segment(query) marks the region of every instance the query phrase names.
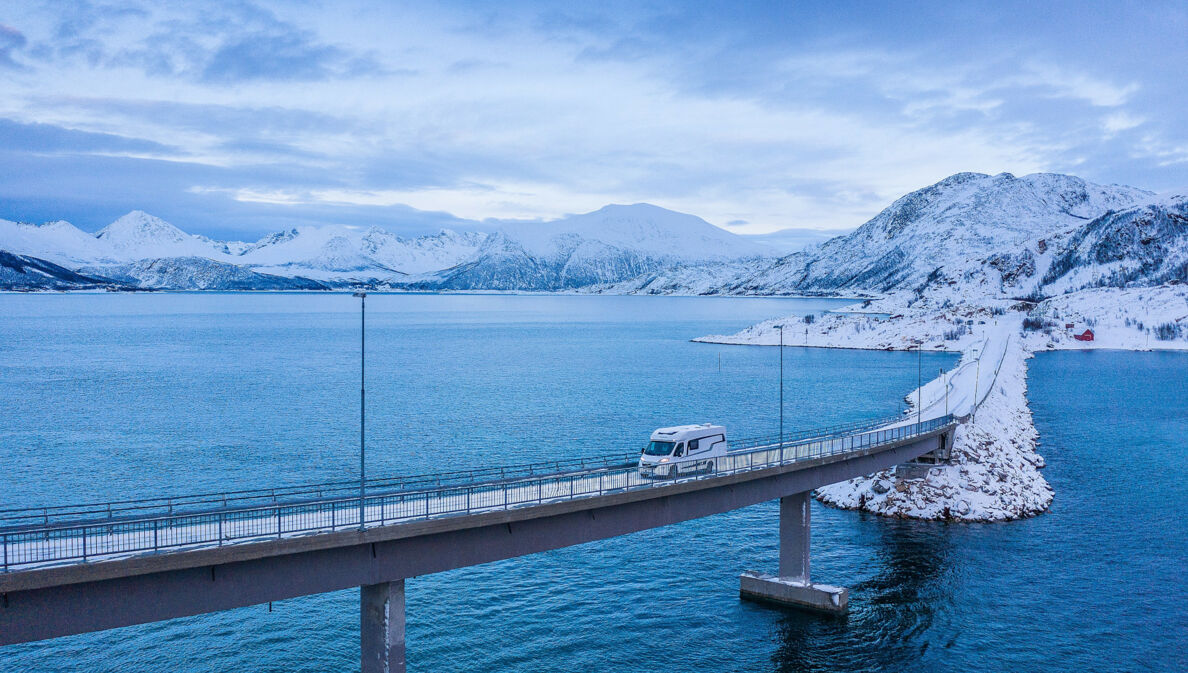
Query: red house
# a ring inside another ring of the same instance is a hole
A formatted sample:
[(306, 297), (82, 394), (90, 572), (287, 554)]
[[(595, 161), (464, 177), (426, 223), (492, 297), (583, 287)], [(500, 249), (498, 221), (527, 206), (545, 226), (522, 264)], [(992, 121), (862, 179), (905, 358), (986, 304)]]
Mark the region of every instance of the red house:
[(1090, 329), (1086, 329), (1083, 333), (1078, 335), (1074, 335), (1074, 339), (1081, 341), (1094, 341), (1094, 332)]

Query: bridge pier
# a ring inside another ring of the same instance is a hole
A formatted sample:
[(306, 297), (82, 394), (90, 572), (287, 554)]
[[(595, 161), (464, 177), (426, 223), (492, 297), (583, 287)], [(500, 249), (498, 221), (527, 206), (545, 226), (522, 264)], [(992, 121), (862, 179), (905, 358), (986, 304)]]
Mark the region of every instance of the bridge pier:
[(780, 498), (780, 551), (778, 576), (752, 571), (745, 572), (740, 577), (740, 596), (745, 599), (842, 615), (848, 608), (848, 593), (845, 588), (811, 583), (810, 575), (811, 498), (809, 490)]
[(361, 621), (361, 673), (405, 673), (405, 585), (402, 579), (394, 581), (360, 587)]

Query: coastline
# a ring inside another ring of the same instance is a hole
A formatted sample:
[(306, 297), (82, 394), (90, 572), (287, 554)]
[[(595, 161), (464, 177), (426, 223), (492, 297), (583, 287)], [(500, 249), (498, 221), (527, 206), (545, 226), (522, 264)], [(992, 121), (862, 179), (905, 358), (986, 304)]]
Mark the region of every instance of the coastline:
[[(1028, 360), (1038, 352), (1061, 350), (1188, 351), (1188, 285), (1167, 285), (1148, 288), (1094, 288), (1029, 304), (1007, 299), (947, 299), (886, 296), (861, 307), (866, 312), (837, 309), (808, 322), (798, 316), (763, 321), (732, 335), (707, 335), (691, 341), (727, 345), (778, 346), (780, 324), (789, 324), (793, 340), (784, 347), (878, 350), (920, 350), (964, 353), (957, 368), (904, 395), (912, 414), (919, 394), (927, 417), (942, 415), (935, 405), (946, 389), (955, 401), (955, 415), (969, 414), (956, 430), (950, 463), (904, 466), (818, 489), (815, 497), (824, 504), (891, 517), (971, 522), (1004, 521), (1032, 517), (1047, 510), (1055, 494), (1040, 472), (1046, 463), (1037, 450), (1037, 435), (1027, 397)], [(983, 374), (960, 374), (962, 370), (986, 368), (991, 362), (980, 361), (987, 350), (1002, 354), (1002, 366), (988, 386)], [(1096, 332), (1094, 341), (1079, 341), (1072, 336), (1091, 325)], [(1151, 330), (1157, 324), (1170, 339), (1152, 339)]]

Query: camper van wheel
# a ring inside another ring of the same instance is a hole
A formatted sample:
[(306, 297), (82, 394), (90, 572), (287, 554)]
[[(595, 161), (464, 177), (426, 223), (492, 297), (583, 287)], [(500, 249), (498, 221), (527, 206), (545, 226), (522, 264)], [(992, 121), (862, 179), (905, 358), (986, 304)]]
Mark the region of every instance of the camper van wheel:
[(714, 465), (713, 461), (709, 461), (707, 464), (706, 468), (706, 472), (709, 473), (713, 473), (714, 471)]

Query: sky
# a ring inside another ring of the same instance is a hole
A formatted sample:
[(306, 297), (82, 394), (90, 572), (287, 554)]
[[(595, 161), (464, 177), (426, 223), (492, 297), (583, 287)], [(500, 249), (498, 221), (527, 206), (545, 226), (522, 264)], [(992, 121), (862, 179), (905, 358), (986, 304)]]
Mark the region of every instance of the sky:
[(737, 233), (764, 233), (787, 228), (851, 229), (902, 195), (958, 172), (1069, 172), (1089, 180), (1166, 191), (1188, 188), (1188, 4), (1181, 2), (971, 2), (941, 3), (455, 2), (44, 2), (0, 0), (0, 218), (35, 222), (66, 219), (92, 232), (132, 209), (149, 211), (193, 233), (244, 239), (303, 224), (378, 225), (401, 234), (490, 227), (504, 219), (547, 220), (616, 203), (646, 202), (693, 214)]

